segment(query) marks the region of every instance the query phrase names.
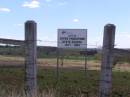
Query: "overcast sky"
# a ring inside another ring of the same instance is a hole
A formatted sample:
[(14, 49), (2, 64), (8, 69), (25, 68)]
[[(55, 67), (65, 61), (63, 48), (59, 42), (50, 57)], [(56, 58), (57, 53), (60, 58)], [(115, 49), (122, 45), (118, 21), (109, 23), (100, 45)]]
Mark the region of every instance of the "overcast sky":
[(102, 45), (103, 35), (103, 28), (107, 23), (111, 23), (116, 25), (116, 47), (118, 47), (129, 48), (130, 46), (130, 8), (130, 0), (1, 0), (0, 3), (0, 38), (24, 39), (24, 22), (28, 20), (34, 20), (37, 22), (38, 26), (38, 40), (43, 40), (38, 42), (41, 45), (47, 45), (56, 46), (57, 44), (57, 29), (60, 28), (81, 28), (88, 29), (88, 45), (91, 47), (95, 47), (100, 46)]

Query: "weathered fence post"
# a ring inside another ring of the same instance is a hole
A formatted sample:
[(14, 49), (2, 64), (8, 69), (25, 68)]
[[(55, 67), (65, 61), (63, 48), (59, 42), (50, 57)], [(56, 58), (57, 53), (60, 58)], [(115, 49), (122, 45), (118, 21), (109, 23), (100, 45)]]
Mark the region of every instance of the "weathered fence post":
[(103, 42), (102, 57), (101, 69), (100, 80), (99, 95), (99, 97), (110, 97), (112, 84), (112, 68), (113, 54), (112, 52), (114, 47), (115, 35), (115, 27), (116, 29), (115, 25), (111, 24), (107, 24), (104, 28), (104, 35)]
[(33, 21), (27, 21), (25, 24), (25, 50), (26, 54), (25, 59), (25, 72), (26, 70), (25, 79), (25, 86), (27, 97), (36, 97), (37, 93), (37, 75), (36, 77), (37, 73), (36, 59), (37, 57), (37, 52), (36, 48), (37, 50), (37, 44), (36, 46), (37, 42), (36, 43), (37, 37), (36, 39), (37, 35), (37, 24)]

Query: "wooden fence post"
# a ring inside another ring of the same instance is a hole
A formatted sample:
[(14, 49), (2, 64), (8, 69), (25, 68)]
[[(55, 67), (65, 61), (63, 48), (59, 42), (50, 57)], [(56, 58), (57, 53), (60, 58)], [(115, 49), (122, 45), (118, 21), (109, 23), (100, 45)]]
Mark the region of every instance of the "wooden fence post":
[(107, 24), (104, 28), (104, 35), (103, 42), (102, 57), (101, 69), (100, 80), (99, 93), (99, 97), (110, 97), (111, 93), (112, 81), (112, 69), (113, 53), (114, 46), (115, 36), (115, 27), (116, 29), (115, 25), (111, 24)]
[(36, 65), (37, 53), (37, 49), (36, 51), (37, 47), (37, 24), (33, 21), (27, 21), (25, 24), (25, 54), (26, 52), (25, 59), (25, 72), (26, 70), (25, 75), (25, 88), (27, 96), (28, 97), (38, 97), (36, 96), (37, 94), (37, 75), (36, 77), (37, 73), (37, 65), (36, 67), (37, 63)]

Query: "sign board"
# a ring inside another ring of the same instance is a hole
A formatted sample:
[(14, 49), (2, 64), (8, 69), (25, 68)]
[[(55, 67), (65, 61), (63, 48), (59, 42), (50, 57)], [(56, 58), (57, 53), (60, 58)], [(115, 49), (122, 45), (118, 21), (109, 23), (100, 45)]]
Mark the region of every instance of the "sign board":
[(87, 49), (87, 29), (58, 29), (58, 48), (65, 48), (80, 49)]

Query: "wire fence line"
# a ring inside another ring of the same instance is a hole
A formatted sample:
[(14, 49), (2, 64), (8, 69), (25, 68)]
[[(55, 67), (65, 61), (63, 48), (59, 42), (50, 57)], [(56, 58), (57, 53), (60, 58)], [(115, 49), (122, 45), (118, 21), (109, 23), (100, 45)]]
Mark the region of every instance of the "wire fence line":
[[(38, 46), (46, 46), (57, 47), (58, 42), (56, 41), (42, 40), (35, 40), (38, 44)], [(88, 46), (88, 48), (100, 48), (101, 50), (101, 46), (102, 47), (100, 43), (99, 42), (97, 46), (97, 43), (91, 43), (87, 44), (82, 44)], [(0, 46), (20, 46), (18, 45), (8, 44), (0, 43)], [(31, 43), (31, 40), (27, 41), (29, 42), (30, 41)], [(33, 39), (32, 41), (34, 41)], [(24, 48), (24, 45), (23, 46)]]
[[(86, 81), (92, 81), (96, 83), (90, 84), (92, 85), (89, 87), (93, 87), (93, 90), (87, 90), (89, 91), (85, 90), (80, 90), (82, 91), (78, 90), (80, 91), (82, 95), (85, 95), (82, 97), (98, 97), (97, 94), (98, 96), (98, 92), (99, 80), (96, 76), (96, 78), (92, 76), (95, 76), (88, 72), (87, 71), (87, 76)], [(64, 73), (69, 72), (73, 70), (74, 71), (78, 71), (76, 70), (80, 71), (84, 72), (84, 67), (83, 67), (79, 70), (79, 67), (78, 67), (74, 69), (74, 67), (72, 67), (64, 68), (64, 66), (68, 65), (65, 61), (65, 59), (64, 62), (63, 67), (60, 68), (61, 72), (60, 70), (61, 74), (60, 75), (60, 80), (64, 80), (61, 78), (67, 77), (64, 75)], [(120, 91), (112, 91), (112, 97), (129, 97), (130, 93), (128, 89), (128, 91), (125, 91), (125, 93), (121, 93), (123, 92), (122, 90)], [(11, 60), (13, 61), (7, 59), (7, 61), (6, 60), (2, 61), (6, 63), (6, 62), (9, 64), (11, 64), (11, 61), (12, 63), (14, 62), (19, 63), (19, 61), (22, 62), (24, 62), (24, 58), (20, 59), (17, 58), (17, 56), (15, 56), (14, 59)], [(123, 82), (125, 81), (123, 80), (129, 80), (129, 77), (122, 76), (119, 74), (117, 75), (122, 78)], [(88, 70), (92, 70), (90, 68), (100, 68), (100, 65), (98, 65), (98, 67), (94, 66), (93, 66), (91, 63), (88, 68)], [(118, 73), (119, 71), (122, 75), (122, 71), (121, 68), (118, 67)], [(54, 59), (49, 59), (51, 64), (51, 60), (54, 61), (55, 61), (54, 63), (56, 64), (56, 59), (52, 60)], [(53, 65), (55, 66), (51, 66), (55, 69), (56, 69), (56, 65)], [(48, 75), (47, 71), (45, 71), (45, 74)], [(67, 60), (66, 61), (72, 61), (69, 59)], [(55, 74), (55, 70), (54, 72), (54, 76), (56, 76)], [(44, 64), (46, 65), (47, 63), (45, 62)], [(1, 59), (0, 62), (1, 62), (0, 64), (2, 63)], [(43, 70), (45, 69), (43, 65), (43, 69), (44, 68)], [(82, 75), (83, 75), (85, 76), (83, 72)], [(45, 61), (43, 58), (43, 62)], [(67, 81), (67, 79), (64, 79), (65, 80)], [(128, 88), (127, 85), (126, 88)], [(20, 68), (22, 67), (17, 67)], [(45, 68), (48, 69), (50, 68)], [(83, 61), (82, 63), (84, 63)], [(100, 64), (100, 62), (98, 63)], [(14, 80), (16, 80), (15, 78)], [(119, 90), (121, 89), (117, 89)]]
[[(86, 53), (84, 54), (85, 56), (85, 60), (84, 65), (85, 65), (84, 69), (82, 69), (78, 70), (83, 72), (81, 73), (82, 75), (85, 70), (84, 76), (82, 78), (81, 74), (77, 80), (76, 78), (79, 74), (76, 74), (75, 70), (72, 69), (75, 67), (69, 67), (70, 69), (63, 67), (64, 58), (62, 54), (60, 59), (59, 55), (58, 53), (57, 60), (57, 68), (56, 66), (57, 74), (56, 78), (57, 77), (55, 85), (57, 85), (61, 86), (56, 88), (58, 89), (62, 89), (64, 90), (60, 92), (63, 93), (69, 93), (69, 95), (74, 96), (72, 95), (73, 91), (71, 90), (76, 89), (77, 93), (81, 92), (81, 94), (85, 94), (89, 97), (93, 95), (99, 95), (99, 97), (109, 97), (115, 95), (122, 97), (125, 96), (125, 97), (128, 96), (129, 90), (129, 82), (126, 81), (130, 79), (130, 77), (127, 75), (126, 77), (126, 74), (129, 74), (128, 72), (124, 72), (124, 73), (120, 71), (119, 73), (113, 72), (112, 71), (112, 64), (114, 56), (114, 53), (118, 53), (116, 48), (116, 51), (114, 47), (115, 37), (115, 25), (111, 24), (107, 24), (104, 28), (104, 36), (103, 41), (102, 56), (101, 61), (99, 66), (101, 69), (93, 71), (89, 68), (87, 67), (88, 65)], [(25, 83), (26, 89), (25, 89), (29, 95), (29, 97), (32, 97), (37, 94), (37, 69), (36, 71), (37, 63), (37, 44), (36, 42), (38, 41), (36, 35), (36, 23), (33, 21), (29, 21), (25, 23), (25, 40), (21, 42), (21, 41), (5, 39), (0, 39), (1, 44), (2, 43), (18, 45), (24, 45), (25, 49), (25, 72)], [(83, 87), (86, 88), (82, 90), (82, 88), (80, 85), (77, 89), (77, 83), (79, 83), (79, 79), (80, 79), (81, 82), (83, 82), (81, 85), (84, 86), (88, 85), (86, 86), (88, 87)], [(66, 82), (71, 82), (69, 85), (61, 83), (61, 81)], [(7, 60), (10, 61), (9, 63), (10, 65), (12, 60), (13, 63), (15, 60), (10, 58), (10, 59)], [(43, 76), (40, 75), (41, 80), (45, 78), (45, 75)], [(67, 87), (68, 87), (65, 92), (63, 92), (67, 85)], [(18, 57), (15, 55), (16, 60), (18, 61)], [(112, 72), (114, 76), (112, 81), (112, 78)], [(125, 51), (123, 51), (123, 54), (127, 52)], [(70, 74), (66, 75), (65, 74), (69, 72), (69, 73)], [(45, 84), (49, 86), (48, 82)], [(117, 74), (118, 74), (119, 78), (117, 78)], [(48, 55), (49, 52), (45, 53)], [(3, 64), (5, 60), (5, 64), (6, 63), (5, 59), (3, 62)], [(81, 61), (84, 61), (82, 59), (80, 62), (81, 65)], [(46, 75), (48, 74), (48, 71), (45, 72), (47, 72)], [(73, 74), (71, 76), (71, 73), (75, 73)], [(59, 60), (61, 60), (60, 64), (59, 61)], [(62, 65), (60, 68), (59, 65)], [(70, 76), (70, 78), (69, 79), (68, 75)], [(63, 86), (63, 85), (65, 85), (64, 89)], [(56, 87), (52, 85), (54, 88)], [(72, 64), (73, 62), (69, 63)], [(32, 33), (27, 33), (30, 32)], [(22, 54), (24, 51), (21, 53)], [(75, 62), (74, 65), (76, 64)], [(85, 82), (85, 84), (82, 84), (84, 83)], [(112, 86), (113, 83), (113, 88)], [(60, 84), (59, 82), (60, 80)], [(124, 91), (125, 89), (125, 93)], [(113, 91), (113, 95), (112, 93)]]

